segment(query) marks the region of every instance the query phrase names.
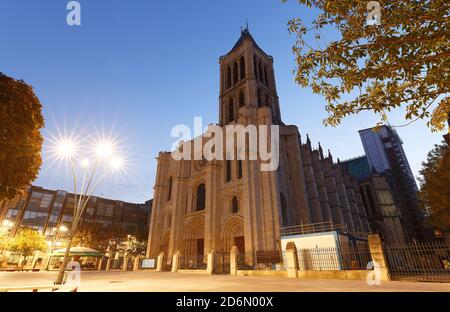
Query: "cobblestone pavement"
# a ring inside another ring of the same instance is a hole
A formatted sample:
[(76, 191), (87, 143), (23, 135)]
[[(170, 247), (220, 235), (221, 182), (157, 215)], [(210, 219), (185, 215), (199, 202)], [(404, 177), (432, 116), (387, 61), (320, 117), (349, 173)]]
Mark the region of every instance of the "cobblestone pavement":
[[(450, 283), (397, 282), (399, 281), (384, 282), (379, 286), (370, 286), (364, 281), (342, 280), (308, 279), (292, 279), (277, 277), (261, 277), (218, 275), (208, 275), (197, 273), (145, 272), (146, 271), (134, 272), (111, 271), (107, 272), (90, 271), (81, 273), (81, 284), (78, 291), (94, 292), (99, 291), (121, 291), (176, 292), (180, 291), (209, 292), (217, 291), (244, 292), (259, 291), (263, 292), (278, 291), (317, 291), (321, 292), (336, 291), (340, 292), (377, 291), (417, 291), (421, 292), (430, 291), (439, 291), (450, 292)], [(56, 276), (57, 272), (0, 272), (0, 288), (4, 287), (52, 284)]]

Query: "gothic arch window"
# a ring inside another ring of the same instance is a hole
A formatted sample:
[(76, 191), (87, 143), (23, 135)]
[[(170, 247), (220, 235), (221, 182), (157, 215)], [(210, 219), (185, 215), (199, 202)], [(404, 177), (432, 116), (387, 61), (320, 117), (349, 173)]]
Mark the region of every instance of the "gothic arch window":
[(167, 194), (167, 201), (170, 201), (171, 199), (172, 187), (173, 181), (172, 177), (169, 177), (168, 185)]
[(237, 170), (237, 172), (238, 170), (237, 175), (239, 179), (242, 178), (242, 171), (243, 173), (242, 167), (243, 163), (242, 165), (242, 160), (237, 160), (237, 168), (238, 166)]
[(262, 93), (260, 89), (258, 89), (257, 94), (258, 107), (262, 107), (263, 106)]
[(262, 83), (264, 80), (263, 74), (264, 75), (262, 68), (262, 64), (260, 61), (258, 66), (259, 78)]
[(239, 212), (239, 202), (237, 197), (235, 195), (232, 200), (232, 213), (234, 214)]
[(287, 206), (286, 199), (282, 193), (280, 193), (280, 201), (281, 207), (282, 219), (282, 223), (283, 225), (287, 225)]
[(234, 102), (232, 98), (229, 100), (228, 115), (228, 122), (232, 122), (234, 119)]
[(266, 94), (265, 99), (265, 105), (267, 106), (271, 106), (270, 95), (268, 94)]
[(255, 78), (258, 79), (258, 72), (257, 59), (255, 55), (254, 58), (254, 66)]
[(205, 183), (201, 183), (197, 188), (196, 197), (196, 211), (201, 211), (205, 209), (206, 195)]
[(267, 71), (267, 67), (264, 67), (264, 81), (265, 85), (269, 86), (268, 85), (268, 80)]
[(227, 88), (230, 88), (232, 84), (232, 72), (231, 67), (228, 67), (227, 72)]
[(240, 59), (240, 78), (241, 80), (245, 78), (246, 74), (245, 65), (245, 57), (242, 56)]
[(239, 107), (245, 106), (245, 95), (243, 91), (240, 91), (239, 96)]
[(372, 215), (376, 215), (377, 211), (376, 206), (372, 192), (372, 190), (370, 186), (368, 185), (366, 185), (366, 192), (368, 199), (369, 208), (372, 213)]
[(236, 84), (239, 80), (239, 74), (238, 69), (239, 67), (237, 62), (235, 62), (233, 66), (233, 84)]
[(226, 169), (225, 167), (226, 173), (225, 171), (226, 178), (226, 182), (230, 182), (231, 180), (231, 162), (230, 158), (231, 158), (229, 154), (228, 153), (226, 158), (225, 165)]

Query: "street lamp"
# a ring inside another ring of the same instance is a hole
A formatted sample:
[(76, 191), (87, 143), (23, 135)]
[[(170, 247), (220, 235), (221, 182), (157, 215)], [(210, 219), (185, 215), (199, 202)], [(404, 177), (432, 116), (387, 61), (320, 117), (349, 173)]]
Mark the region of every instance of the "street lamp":
[(5, 229), (10, 229), (14, 226), (14, 222), (11, 221), (7, 219), (4, 219), (2, 223), (3, 227), (7, 228)]
[(52, 229), (52, 232), (56, 232), (52, 240), (52, 242), (49, 242), (50, 251), (49, 256), (47, 261), (46, 270), (48, 270), (51, 260), (52, 256), (50, 255), (53, 253), (55, 245), (57, 245), (57, 241), (59, 237), (59, 233), (64, 233), (68, 231), (68, 228), (64, 225), (62, 225), (57, 228), (56, 227)]
[[(68, 139), (56, 140), (56, 145), (53, 149), (57, 158), (66, 161), (71, 167), (74, 191), (74, 208), (72, 224), (70, 230), (66, 228), (69, 233), (67, 244), (63, 260), (55, 284), (63, 284), (64, 275), (69, 259), (70, 250), (78, 224), (90, 198), (95, 191), (99, 183), (103, 178), (108, 169), (112, 170), (116, 172), (122, 169), (124, 165), (124, 161), (116, 152), (116, 146), (113, 141), (103, 140), (94, 143), (91, 147), (93, 156), (79, 159), (79, 144)], [(81, 187), (78, 192), (78, 180), (77, 169), (80, 167), (83, 172)]]

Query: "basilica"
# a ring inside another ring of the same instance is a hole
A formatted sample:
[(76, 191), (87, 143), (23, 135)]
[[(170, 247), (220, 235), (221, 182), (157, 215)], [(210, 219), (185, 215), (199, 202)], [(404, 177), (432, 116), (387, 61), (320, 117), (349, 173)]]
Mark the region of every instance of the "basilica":
[(321, 146), (314, 149), (308, 136), (301, 135), (297, 126), (283, 124), (277, 91), (272, 57), (261, 50), (247, 28), (241, 31), (241, 36), (231, 50), (219, 58), (220, 66), (219, 126), (236, 125), (279, 125), (279, 165), (275, 171), (260, 171), (261, 159), (251, 160), (175, 160), (171, 152), (159, 152), (147, 256), (155, 259), (162, 251), (168, 260), (177, 252), (186, 257), (201, 257), (211, 252), (228, 252), (233, 245), (241, 252), (250, 254), (260, 251), (280, 251), (280, 236), (283, 228), (303, 224), (319, 224), (325, 222), (338, 225), (344, 225), (346, 230), (353, 233), (369, 233), (371, 229), (358, 182), (339, 162), (334, 161), (330, 151), (324, 153)]

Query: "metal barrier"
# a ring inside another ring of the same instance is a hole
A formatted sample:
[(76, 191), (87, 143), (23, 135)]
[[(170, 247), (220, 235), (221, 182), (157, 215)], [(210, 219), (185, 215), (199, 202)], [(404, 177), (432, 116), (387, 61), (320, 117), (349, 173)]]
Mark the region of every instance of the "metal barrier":
[(207, 267), (207, 256), (205, 255), (193, 255), (191, 256), (180, 256), (180, 269), (206, 269)]
[(115, 259), (113, 260), (111, 265), (111, 269), (121, 269), (123, 268), (124, 258), (120, 257), (122, 258)]
[(302, 224), (298, 225), (281, 227), (280, 229), (282, 237), (283, 236), (295, 235), (304, 234), (317, 233), (330, 231), (341, 230), (346, 230), (346, 226), (342, 224), (334, 224), (330, 221), (326, 222), (314, 223), (306, 224)]
[(171, 258), (167, 258), (169, 259), (164, 259), (163, 266), (163, 271), (171, 271), (172, 267), (172, 263), (173, 259)]
[(254, 253), (239, 253), (237, 259), (238, 257), (238, 270), (274, 270), (278, 271), (286, 269), (283, 253), (279, 251), (257, 251)]
[(134, 265), (135, 257), (131, 257), (128, 259), (127, 266), (127, 271), (133, 271)]
[(214, 273), (217, 274), (230, 274), (230, 253), (228, 252), (215, 252), (214, 255)]
[(107, 263), (109, 259), (108, 257), (103, 257), (101, 261), (102, 261), (101, 264), (100, 270), (105, 271), (107, 266)]
[(372, 261), (372, 259), (369, 248), (360, 246), (358, 247), (324, 248), (300, 249), (297, 251), (299, 266), (300, 270), (318, 270), (322, 271), (327, 270), (366, 270), (368, 263)]
[(417, 242), (414, 243), (398, 245), (392, 244), (385, 244), (383, 245), (388, 263), (389, 270), (391, 278), (395, 280), (427, 281), (450, 282), (450, 244), (443, 242)]

